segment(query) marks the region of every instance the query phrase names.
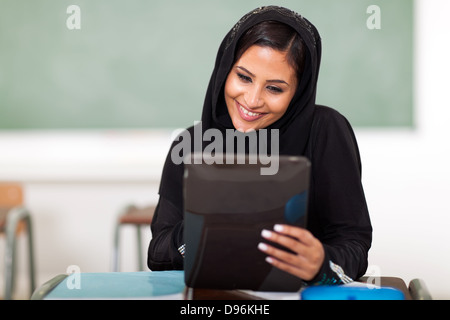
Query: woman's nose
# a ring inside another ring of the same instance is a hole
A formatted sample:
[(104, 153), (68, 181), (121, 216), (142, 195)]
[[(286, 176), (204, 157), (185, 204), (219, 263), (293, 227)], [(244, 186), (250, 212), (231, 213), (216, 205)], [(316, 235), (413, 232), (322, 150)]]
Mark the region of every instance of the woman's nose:
[(262, 107), (263, 103), (261, 95), (261, 89), (255, 86), (253, 88), (249, 89), (245, 95), (244, 94), (244, 99), (247, 107), (252, 108)]

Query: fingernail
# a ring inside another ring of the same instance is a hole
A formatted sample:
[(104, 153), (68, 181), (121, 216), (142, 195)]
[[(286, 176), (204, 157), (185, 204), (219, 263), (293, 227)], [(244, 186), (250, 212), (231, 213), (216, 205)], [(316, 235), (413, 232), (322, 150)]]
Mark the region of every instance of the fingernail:
[(261, 233), (262, 237), (267, 238), (271, 238), (272, 234), (272, 232), (268, 230), (264, 229), (263, 229)]
[(272, 258), (268, 256), (268, 257), (265, 258), (265, 261), (271, 264), (273, 263), (273, 258)]
[(262, 251), (266, 251), (268, 247), (267, 245), (263, 243), (259, 243), (258, 245), (258, 249), (260, 249)]
[(278, 232), (283, 232), (284, 228), (282, 225), (277, 224), (275, 225), (274, 226), (274, 230)]

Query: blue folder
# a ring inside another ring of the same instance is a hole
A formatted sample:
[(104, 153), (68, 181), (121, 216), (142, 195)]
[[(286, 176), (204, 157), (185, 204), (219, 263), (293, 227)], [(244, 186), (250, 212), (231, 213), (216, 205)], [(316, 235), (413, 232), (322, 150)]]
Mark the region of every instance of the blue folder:
[(366, 287), (360, 287), (342, 286), (336, 285), (338, 286), (315, 286), (309, 287), (300, 292), (300, 296), (302, 300), (404, 300), (405, 298), (404, 294), (400, 290), (389, 287), (370, 288)]

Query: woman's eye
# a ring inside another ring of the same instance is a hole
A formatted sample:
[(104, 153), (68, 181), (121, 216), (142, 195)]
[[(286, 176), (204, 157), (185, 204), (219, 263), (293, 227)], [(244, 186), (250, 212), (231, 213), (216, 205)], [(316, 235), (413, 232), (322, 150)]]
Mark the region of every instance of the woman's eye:
[(276, 93), (281, 93), (284, 91), (280, 88), (275, 86), (270, 86), (266, 88), (268, 89), (268, 90), (273, 92)]
[(243, 74), (239, 73), (237, 73), (238, 76), (242, 81), (247, 82), (252, 82), (252, 79), (249, 77)]

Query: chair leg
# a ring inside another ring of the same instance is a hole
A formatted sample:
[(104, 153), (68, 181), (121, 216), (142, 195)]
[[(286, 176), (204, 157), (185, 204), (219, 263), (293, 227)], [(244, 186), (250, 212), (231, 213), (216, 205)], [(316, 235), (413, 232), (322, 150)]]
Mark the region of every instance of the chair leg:
[(6, 232), (5, 265), (5, 288), (4, 293), (5, 295), (4, 300), (11, 300), (14, 287), (15, 275), (15, 262), (16, 240), (16, 235), (17, 221), (12, 217), (8, 217)]
[(140, 271), (144, 271), (143, 258), (142, 249), (143, 251), (142, 244), (141, 226), (139, 225), (136, 226), (137, 240), (137, 248), (138, 270)]
[[(115, 227), (114, 236), (114, 242), (112, 262), (112, 272), (119, 272), (120, 268), (120, 227), (120, 223), (117, 223)], [(142, 237), (141, 230), (139, 225), (136, 226), (137, 242), (137, 260), (138, 270), (143, 271), (144, 269), (143, 257), (142, 250), (143, 250), (142, 245)]]
[(14, 208), (9, 212), (6, 224), (6, 243), (5, 266), (5, 300), (9, 300), (12, 299), (16, 276), (15, 272), (16, 270), (16, 234), (18, 225), (20, 221), (24, 221), (26, 223), (29, 252), (29, 268), (30, 284), (31, 294), (35, 288), (35, 274), (33, 250), (32, 233), (31, 218), (29, 212), (24, 208)]
[(30, 288), (31, 292), (30, 296), (35, 291), (36, 287), (35, 271), (34, 250), (32, 224), (30, 215), (27, 215), (26, 220), (27, 235), (28, 241), (28, 248), (29, 256), (28, 254), (29, 264), (29, 270)]
[(120, 224), (118, 220), (115, 226), (114, 235), (113, 253), (112, 258), (112, 264), (111, 269), (112, 267), (112, 272), (118, 272), (119, 270), (119, 255), (120, 247), (119, 249), (120, 237)]
[(120, 218), (121, 216), (128, 213), (131, 209), (135, 208), (135, 206), (133, 205), (126, 205), (119, 213), (116, 219), (116, 223), (114, 229), (114, 236), (113, 249), (111, 267), (112, 272), (119, 272), (120, 270), (120, 227), (121, 229)]

